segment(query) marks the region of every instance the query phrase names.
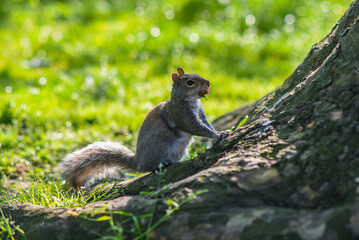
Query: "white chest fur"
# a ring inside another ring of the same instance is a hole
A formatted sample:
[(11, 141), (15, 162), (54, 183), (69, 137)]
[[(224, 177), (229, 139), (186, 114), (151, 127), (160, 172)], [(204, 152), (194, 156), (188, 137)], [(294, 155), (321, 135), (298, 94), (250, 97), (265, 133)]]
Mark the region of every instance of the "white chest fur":
[(173, 129), (175, 137), (175, 139), (171, 144), (170, 148), (168, 152), (169, 156), (168, 157), (173, 163), (175, 162), (179, 162), (184, 156), (188, 154), (188, 150), (187, 149), (193, 140), (192, 136), (190, 133), (177, 129), (175, 124), (171, 121), (167, 119), (167, 123), (171, 129)]
[(172, 145), (171, 150), (172, 160), (173, 158), (174, 162), (179, 162), (184, 156), (188, 154), (188, 149), (187, 149), (193, 140), (192, 135), (186, 132), (181, 131), (177, 131), (177, 133), (178, 137), (176, 142)]
[(197, 100), (192, 102), (193, 101), (189, 102), (190, 108), (190, 110), (191, 108), (194, 115), (198, 115), (199, 110), (202, 108), (202, 104), (200, 100), (198, 98)]

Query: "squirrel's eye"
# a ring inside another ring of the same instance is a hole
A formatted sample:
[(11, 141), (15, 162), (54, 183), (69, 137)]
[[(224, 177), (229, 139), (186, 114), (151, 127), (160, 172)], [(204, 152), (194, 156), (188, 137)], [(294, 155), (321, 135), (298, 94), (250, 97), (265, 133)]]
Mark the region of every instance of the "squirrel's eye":
[(189, 80), (185, 83), (189, 86), (192, 86), (195, 82), (193, 80)]

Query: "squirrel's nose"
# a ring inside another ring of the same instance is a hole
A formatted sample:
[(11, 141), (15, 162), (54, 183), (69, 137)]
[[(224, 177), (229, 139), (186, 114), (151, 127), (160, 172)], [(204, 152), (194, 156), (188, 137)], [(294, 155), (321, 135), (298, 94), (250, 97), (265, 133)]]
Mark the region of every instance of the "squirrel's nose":
[(207, 80), (205, 80), (205, 84), (209, 89), (210, 85), (210, 82)]

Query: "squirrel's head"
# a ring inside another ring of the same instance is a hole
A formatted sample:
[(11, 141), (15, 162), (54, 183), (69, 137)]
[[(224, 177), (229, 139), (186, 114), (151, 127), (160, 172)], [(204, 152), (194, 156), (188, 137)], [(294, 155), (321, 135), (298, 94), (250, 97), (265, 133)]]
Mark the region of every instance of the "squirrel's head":
[(178, 74), (174, 73), (172, 74), (173, 86), (173, 92), (180, 93), (192, 98), (199, 98), (204, 97), (204, 95), (209, 93), (209, 90), (210, 82), (197, 74), (185, 74), (182, 68), (177, 68)]

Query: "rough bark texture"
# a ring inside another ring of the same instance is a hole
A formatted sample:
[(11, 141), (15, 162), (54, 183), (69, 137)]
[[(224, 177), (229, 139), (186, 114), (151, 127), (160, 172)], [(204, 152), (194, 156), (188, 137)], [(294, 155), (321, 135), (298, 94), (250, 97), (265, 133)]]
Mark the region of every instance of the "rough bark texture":
[[(107, 206), (107, 210), (120, 210), (133, 213), (137, 215), (153, 212), (153, 206), (156, 205), (156, 214), (153, 222), (158, 221), (168, 207), (166, 201), (170, 199), (184, 199), (192, 192), (208, 190), (181, 206), (169, 219), (161, 224), (150, 233), (151, 238), (178, 239), (359, 239), (359, 136), (359, 1), (356, 0), (329, 35), (319, 43), (313, 46), (310, 52), (303, 62), (279, 89), (247, 108), (238, 110), (217, 120), (214, 125), (228, 128), (246, 113), (250, 116), (245, 126), (233, 132), (228, 138), (214, 144), (211, 149), (191, 160), (173, 165), (161, 176), (150, 174), (121, 184), (125, 195), (112, 200), (88, 205), (84, 208), (70, 209), (55, 209), (26, 205), (6, 205), (0, 206), (6, 215), (12, 215), (13, 219), (25, 230), (29, 239), (92, 239), (97, 237), (93, 232), (103, 233), (108, 226), (108, 222), (91, 222), (75, 216), (70, 210), (80, 213), (91, 213), (102, 207)], [(172, 182), (166, 188), (158, 188), (156, 194), (139, 194), (144, 191), (153, 191), (153, 186), (161, 186)], [(130, 223), (124, 223), (125, 228), (134, 228)], [(139, 222), (144, 229), (148, 221)]]

